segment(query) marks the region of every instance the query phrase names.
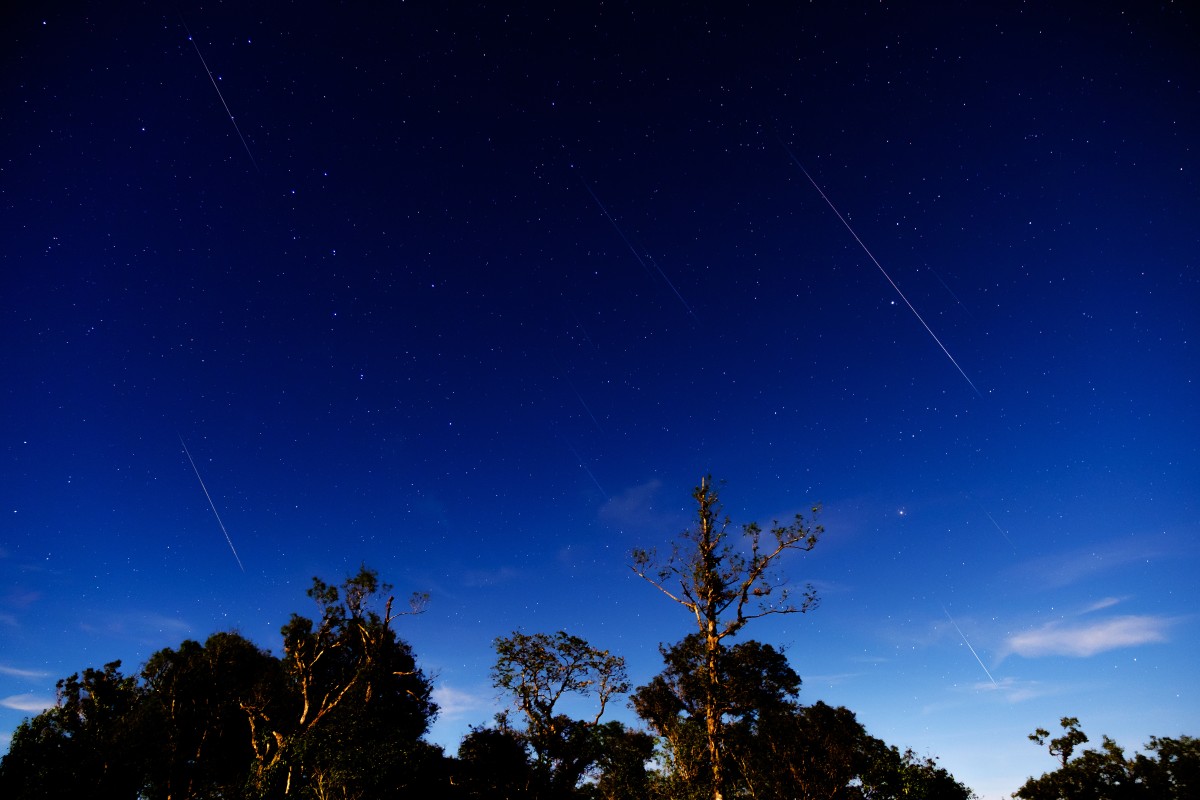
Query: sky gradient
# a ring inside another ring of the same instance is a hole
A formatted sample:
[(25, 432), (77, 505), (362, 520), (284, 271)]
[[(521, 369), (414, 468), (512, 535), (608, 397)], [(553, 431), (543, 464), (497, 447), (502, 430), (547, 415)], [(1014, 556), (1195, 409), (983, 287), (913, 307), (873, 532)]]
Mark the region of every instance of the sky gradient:
[(21, 720), (51, 703), (57, 678), (118, 658), (133, 672), (154, 650), (234, 628), (274, 652), (290, 612), (313, 613), (304, 592), (314, 574), (335, 582), (369, 564), (400, 593), (430, 591), (429, 611), (397, 626), (435, 682), (442, 712), (431, 737), (453, 753), (466, 726), (486, 722), (499, 706), (487, 675), (497, 635), (565, 629), (626, 657), (636, 685), (660, 669), (657, 646), (688, 633), (688, 616), (628, 569), (630, 548), (667, 545), (691, 520), (690, 491), (707, 472), (726, 481), (722, 497), (734, 522), (785, 520), (819, 502), (827, 534), (813, 552), (783, 565), (791, 581), (819, 587), (819, 609), (750, 626), (744, 635), (783, 646), (804, 682), (800, 699), (847, 705), (876, 737), (930, 755), (988, 800), (1055, 766), (1025, 735), (1068, 715), (1134, 749), (1152, 736), (1200, 735), (1197, 659), (1200, 397), (1197, 385), (1200, 91), (1196, 14), (1179, 3), (947, 4), (939, 10), (816, 2), (772, 13), (757, 5), (639, 4), (499, 5), (404, 3), (385, 8), (241, 3), (4, 11), (0, 282), (0, 747)]

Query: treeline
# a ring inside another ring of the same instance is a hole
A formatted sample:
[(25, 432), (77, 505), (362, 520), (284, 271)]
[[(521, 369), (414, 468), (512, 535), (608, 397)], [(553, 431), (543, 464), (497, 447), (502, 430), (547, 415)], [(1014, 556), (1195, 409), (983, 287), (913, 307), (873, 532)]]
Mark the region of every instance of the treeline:
[[(404, 612), (395, 610), (390, 588), (366, 567), (337, 586), (315, 578), (308, 594), (317, 604), (312, 618), (294, 614), (283, 628), (282, 657), (275, 657), (236, 633), (226, 632), (158, 651), (137, 674), (122, 674), (120, 661), (58, 681), (58, 704), (19, 726), (0, 765), (0, 798), (387, 798), (391, 797), (718, 800), (738, 798), (913, 798), (964, 800), (972, 793), (934, 762), (871, 737), (848, 708), (797, 702), (800, 680), (780, 650), (737, 634), (763, 615), (806, 612), (817, 603), (811, 588), (791, 598), (772, 570), (783, 553), (812, 550), (822, 530), (802, 517), (764, 531), (753, 523), (735, 532), (721, 516), (716, 490), (707, 479), (695, 491), (697, 526), (680, 536), (664, 559), (649, 551), (634, 552), (634, 570), (697, 621), (695, 633), (661, 648), (665, 668), (647, 684), (631, 690), (623, 659), (571, 634), (516, 633), (497, 639), (493, 683), (511, 699), (510, 709), (467, 733), (454, 756), (423, 738), (437, 713), (430, 680), (417, 665), (413, 651), (393, 630), (398, 617), (423, 611), (428, 597), (414, 595)], [(648, 731), (602, 719), (612, 703), (627, 695)], [(584, 719), (562, 714), (560, 701), (567, 696), (591, 699), (595, 712)]]
[(1100, 749), (1089, 748), (1076, 753), (1076, 749), (1089, 741), (1076, 717), (1064, 717), (1059, 721), (1064, 734), (1051, 739), (1049, 731), (1039, 728), (1028, 738), (1040, 745), (1046, 745), (1050, 754), (1061, 762), (1059, 768), (1038, 778), (1030, 778), (1013, 796), (1022, 800), (1178, 800), (1194, 800), (1200, 797), (1200, 741), (1192, 737), (1152, 737), (1146, 747), (1150, 755), (1138, 753), (1128, 758), (1123, 749), (1108, 736), (1103, 736)]
[[(58, 681), (58, 705), (19, 725), (0, 767), (0, 796), (7, 798), (303, 798), (424, 796), (474, 798), (676, 798), (709, 796), (700, 726), (691, 718), (699, 700), (687, 674), (698, 650), (695, 636), (664, 650), (669, 665), (662, 675), (633, 694), (636, 708), (666, 740), (656, 762), (656, 736), (602, 718), (606, 705), (629, 689), (622, 660), (568, 634), (515, 634), (498, 640), (493, 679), (513, 700), (513, 712), (468, 733), (453, 758), (422, 738), (437, 711), (428, 677), (416, 666), (411, 648), (395, 636), (390, 601), (379, 614), (369, 604), (385, 589), (366, 568), (337, 588), (316, 580), (311, 591), (320, 611), (314, 619), (295, 615), (283, 629), (284, 657), (276, 658), (236, 633), (220, 633), (153, 654), (138, 675), (123, 675), (118, 661)], [(723, 744), (731, 765), (726, 797), (902, 797), (914, 783), (946, 789), (923, 797), (967, 797), (967, 793), (933, 763), (895, 749), (868, 735), (849, 710), (825, 705), (800, 706), (793, 700), (800, 682), (779, 651), (750, 640), (731, 647), (721, 669), (729, 721)], [(575, 719), (557, 712), (558, 701), (568, 693), (594, 698), (597, 712), (589, 719)]]

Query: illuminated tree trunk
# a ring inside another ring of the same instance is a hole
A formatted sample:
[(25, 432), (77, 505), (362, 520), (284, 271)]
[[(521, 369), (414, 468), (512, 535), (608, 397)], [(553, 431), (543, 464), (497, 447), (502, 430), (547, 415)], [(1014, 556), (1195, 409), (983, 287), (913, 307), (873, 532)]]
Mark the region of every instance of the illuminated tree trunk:
[(722, 800), (724, 779), (722, 741), (721, 680), (719, 658), (722, 645), (719, 630), (719, 598), (723, 589), (719, 577), (719, 560), (716, 552), (719, 538), (714, 528), (716, 496), (709, 489), (706, 479), (697, 492), (699, 510), (700, 534), (698, 548), (703, 567), (700, 578), (702, 602), (699, 609), (702, 613), (705, 630), (707, 685), (705, 704), (705, 726), (712, 781), (713, 800)]
[[(698, 509), (696, 529), (685, 532), (666, 560), (660, 560), (653, 550), (633, 550), (633, 571), (693, 614), (704, 645), (702, 708), (696, 710), (695, 717), (703, 717), (705, 748), (712, 785), (712, 800), (722, 800), (726, 781), (725, 758), (725, 719), (728, 711), (726, 687), (722, 686), (724, 639), (735, 635), (752, 620), (778, 614), (804, 613), (818, 602), (814, 588), (808, 584), (798, 602), (793, 601), (787, 587), (770, 573), (777, 560), (789, 551), (811, 552), (822, 532), (821, 526), (809, 524), (799, 513), (790, 525), (773, 524), (766, 537), (758, 523), (745, 524), (736, 546), (728, 532), (729, 520), (722, 517), (717, 491), (706, 476), (692, 494)], [(820, 507), (812, 508), (815, 517)]]

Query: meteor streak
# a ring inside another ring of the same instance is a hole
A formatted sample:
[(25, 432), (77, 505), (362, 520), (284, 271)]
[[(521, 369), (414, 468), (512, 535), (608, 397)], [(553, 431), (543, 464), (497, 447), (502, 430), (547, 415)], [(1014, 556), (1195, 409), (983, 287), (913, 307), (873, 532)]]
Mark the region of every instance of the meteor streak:
[(562, 436), (557, 436), (576, 458), (577, 464), (592, 480), (607, 501), (609, 496), (577, 450), (571, 443)]
[(963, 633), (944, 606), (941, 607), (943, 611), (952, 625), (958, 633), (966, 646), (975, 658), (995, 688), (999, 688), (997, 683), (980, 658)]
[(261, 174), (260, 170), (244, 137), (222, 94), (220, 89), (200, 50), (186, 23), (180, 14), (181, 23), (201, 62), (224, 108), (256, 171)]
[(189, 452), (181, 435), (180, 437), (181, 445), (196, 475), (212, 511), (214, 514), (241, 571), (245, 573), (244, 567), (233, 544), (224, 524), (204, 483), (196, 465)]
[(1015, 545), (1007, 533), (998, 523), (990, 513), (980, 504), (979, 505), (980, 509), (988, 518), (1013, 549), (1015, 553), (1016, 550)]
[[(604, 215), (630, 250), (634, 257), (647, 273), (654, 277), (642, 256), (630, 241), (587, 182), (581, 178), (580, 179), (584, 186)], [(647, 252), (646, 257), (654, 267), (658, 274), (672, 291), (688, 313), (695, 321), (700, 321), (692, 309), (672, 282), (653, 258)]]
[(813, 186), (871, 260), (957, 370), (976, 393), (982, 398), (982, 394), (908, 299), (853, 229), (845, 218), (789, 148), (781, 140), (781, 144), (791, 159)]

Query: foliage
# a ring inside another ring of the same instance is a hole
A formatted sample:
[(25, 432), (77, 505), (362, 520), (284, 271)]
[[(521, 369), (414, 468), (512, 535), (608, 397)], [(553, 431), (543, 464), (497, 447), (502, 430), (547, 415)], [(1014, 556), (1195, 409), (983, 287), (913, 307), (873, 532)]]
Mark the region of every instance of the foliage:
[(148, 791), (151, 796), (202, 798), (219, 798), (238, 794), (246, 783), (246, 769), (253, 759), (249, 722), (243, 706), (277, 694), (282, 678), (277, 660), (237, 633), (215, 633), (203, 644), (187, 639), (175, 650), (168, 647), (152, 655), (143, 668), (143, 715), (153, 736), (146, 739), (156, 747), (155, 757), (148, 771)]
[[(672, 646), (662, 646), (664, 670), (632, 695), (632, 704), (653, 733), (601, 721), (612, 700), (630, 689), (623, 659), (568, 633), (511, 635), (497, 639), (493, 682), (512, 697), (517, 726), (502, 712), (495, 727), (471, 729), (453, 760), (423, 738), (437, 711), (431, 687), (408, 644), (395, 635), (392, 589), (365, 567), (336, 587), (315, 577), (308, 593), (318, 607), (313, 619), (295, 614), (283, 628), (283, 658), (276, 658), (235, 632), (215, 633), (203, 643), (190, 640), (152, 654), (137, 677), (121, 675), (119, 661), (59, 680), (57, 705), (20, 725), (0, 766), (0, 798), (260, 798), (363, 798), (419, 796), (498, 800), (700, 800), (704, 798), (807, 798), (964, 800), (970, 793), (931, 759), (903, 753), (868, 735), (848, 709), (796, 703), (801, 682), (782, 651), (756, 640), (730, 641), (752, 618), (808, 610), (816, 600), (810, 586), (797, 606), (769, 571), (787, 549), (811, 550), (820, 532), (801, 521), (772, 528), (773, 545), (762, 546), (758, 526), (745, 526), (740, 548), (726, 536), (728, 521), (717, 523), (716, 494), (705, 480), (696, 493), (700, 524), (654, 575), (646, 571), (651, 555), (638, 555), (639, 574), (694, 613), (698, 629)], [(1119, 754), (1125, 772), (1109, 783), (1153, 788), (1162, 797), (1183, 797), (1197, 785), (1197, 748), (1193, 739), (1154, 739), (1149, 746), (1157, 761), (1141, 755), (1128, 763), (1107, 738), (1103, 756), (1090, 751), (1071, 759), (1077, 745), (1087, 741), (1073, 719), (1062, 736), (1049, 741), (1051, 750), (1070, 771)], [(583, 719), (563, 712), (567, 698), (595, 701)], [(414, 594), (408, 613), (421, 613), (428, 598)], [(665, 575), (680, 580), (679, 590), (667, 586)], [(1044, 743), (1050, 734), (1039, 729), (1034, 740)]]
[[(417, 667), (411, 648), (394, 634), (391, 597), (379, 614), (372, 604), (390, 589), (365, 567), (337, 587), (315, 578), (309, 593), (320, 610), (316, 621), (295, 614), (284, 628), (284, 659), (275, 658), (236, 633), (216, 633), (203, 644), (189, 640), (151, 655), (138, 678), (121, 675), (118, 661), (59, 681), (57, 705), (20, 725), (0, 766), (0, 798), (221, 798), (236, 797), (375, 798), (410, 792), (437, 796), (450, 784), (442, 749), (421, 740), (436, 712), (429, 681)], [(425, 597), (414, 596), (412, 614), (422, 610)]]
[(533, 769), (524, 738), (504, 725), (496, 728), (473, 727), (460, 744), (458, 752), (458, 766), (454, 782), (465, 798), (473, 800), (513, 800), (528, 797), (533, 785)]
[[(525, 634), (518, 631), (495, 640), (497, 659), (492, 671), (494, 685), (512, 696), (517, 710), (524, 718), (523, 728), (515, 733), (532, 751), (533, 786), (544, 796), (569, 796), (583, 778), (603, 757), (604, 746), (621, 740), (611, 734), (606, 740), (598, 733), (599, 722), (612, 698), (627, 691), (629, 687), (623, 658), (591, 646), (586, 640), (562, 631), (552, 634)], [(590, 719), (578, 720), (558, 712), (557, 706), (566, 694), (596, 698), (596, 712)], [(500, 719), (502, 728), (508, 729), (508, 716), (503, 714)]]
[[(971, 793), (930, 759), (920, 759), (910, 751), (902, 752), (869, 735), (850, 710), (819, 702), (807, 707), (795, 702), (801, 683), (783, 653), (770, 646), (751, 640), (721, 650), (718, 660), (721, 692), (717, 697), (724, 722), (722, 748), (726, 763), (723, 796), (732, 798), (877, 799), (917, 797), (938, 800), (965, 800)], [(665, 670), (633, 694), (632, 705), (662, 739), (666, 769), (660, 780), (660, 796), (675, 798), (712, 797), (711, 773), (707, 767), (702, 713), (707, 691), (701, 668), (705, 658), (702, 637), (694, 633), (676, 645), (662, 648)]]
[(631, 729), (616, 721), (611, 721), (598, 726), (594, 732), (597, 742), (597, 765), (599, 772), (598, 780), (591, 788), (591, 795), (599, 800), (641, 800), (649, 795), (650, 787), (650, 776), (645, 765), (653, 758), (655, 746), (654, 737), (645, 732)]
[(0, 796), (14, 800), (26, 798), (73, 798), (78, 797), (137, 798), (142, 788), (146, 755), (141, 749), (141, 727), (138, 723), (139, 693), (136, 679), (120, 674), (121, 661), (113, 661), (99, 670), (89, 668), (57, 682), (57, 704), (31, 720), (23, 721), (14, 733), (8, 753), (0, 764)]
[[(1050, 755), (1058, 757), (1061, 761), (1062, 766), (1066, 766), (1074, 751), (1075, 747), (1088, 742), (1088, 738), (1079, 727), (1079, 719), (1075, 717), (1063, 717), (1059, 722), (1064, 731), (1064, 735), (1050, 740), (1048, 748)], [(1040, 745), (1044, 745), (1050, 736), (1050, 731), (1039, 727), (1028, 738)]]
[[(687, 725), (675, 726), (661, 712), (654, 723), (665, 737), (667, 730), (677, 726), (676, 738), (671, 743), (674, 768), (693, 785), (702, 779), (708, 785), (707, 796), (721, 800), (730, 778), (726, 775), (727, 717), (731, 688), (723, 683), (722, 671), (730, 664), (725, 640), (738, 634), (752, 620), (775, 614), (804, 613), (815, 606), (818, 598), (810, 583), (796, 600), (784, 582), (773, 574), (780, 558), (789, 552), (813, 550), (823, 530), (797, 514), (790, 525), (773, 524), (767, 537), (756, 522), (743, 525), (740, 538), (729, 531), (730, 520), (722, 517), (718, 493), (707, 476), (692, 493), (697, 505), (697, 525), (682, 534), (665, 560), (650, 550), (634, 550), (632, 570), (690, 612), (697, 624), (697, 638), (686, 644), (690, 673), (677, 675), (654, 688), (676, 693), (676, 703), (690, 705)], [(697, 726), (701, 726), (703, 749), (699, 749)], [(734, 688), (748, 690), (749, 683)], [(698, 648), (701, 658), (692, 657)], [(667, 703), (666, 697), (654, 702)]]
[[(1200, 741), (1192, 737), (1166, 738), (1152, 737), (1146, 748), (1154, 758), (1140, 753), (1128, 759), (1122, 747), (1105, 735), (1099, 749), (1087, 749), (1075, 756), (1075, 748), (1089, 740), (1079, 727), (1079, 719), (1065, 716), (1059, 723), (1064, 729), (1063, 736), (1049, 740), (1048, 752), (1060, 760), (1059, 768), (1038, 778), (1030, 778), (1013, 796), (1025, 800), (1188, 800), (1200, 794)], [(1050, 733), (1040, 728), (1028, 737), (1040, 745), (1045, 745)]]
[(920, 758), (909, 748), (901, 754), (895, 746), (887, 746), (878, 740), (871, 739), (877, 755), (867, 767), (861, 779), (862, 796), (868, 800), (899, 800), (903, 798), (921, 798), (925, 800), (970, 800), (975, 797), (974, 793), (943, 768), (937, 765), (936, 759), (928, 757)]
[(744, 755), (733, 752), (759, 719), (791, 712), (791, 700), (799, 691), (800, 679), (791, 668), (784, 654), (770, 646), (752, 640), (721, 649), (716, 653), (717, 691), (711, 693), (704, 667), (708, 657), (703, 636), (691, 634), (675, 645), (660, 647), (666, 668), (646, 685), (638, 688), (630, 699), (634, 709), (662, 739), (675, 775), (692, 789), (703, 787), (703, 794), (711, 795), (711, 774), (707, 761), (708, 750), (704, 735), (706, 704), (711, 704), (723, 721), (722, 749), (736, 761)]
[(593, 647), (585, 640), (562, 631), (552, 634), (524, 634), (518, 631), (507, 637), (495, 639), (497, 659), (492, 671), (494, 686), (512, 694), (532, 730), (552, 732), (556, 724), (555, 706), (565, 693), (573, 693), (584, 697), (597, 696), (598, 707), (590, 725), (597, 724), (614, 695), (626, 692), (629, 686), (623, 658)]
[[(364, 567), (337, 588), (315, 577), (308, 593), (320, 610), (317, 621), (294, 614), (282, 630), (285, 656), (282, 661), (285, 699), (282, 703), (266, 699), (243, 705), (249, 717), (254, 758), (253, 788), (261, 796), (270, 797), (310, 791), (316, 796), (370, 796), (406, 779), (378, 766), (397, 763), (425, 732), (437, 709), (431, 698), (432, 685), (418, 668), (410, 647), (398, 639), (392, 629), (394, 597), (387, 598), (382, 616), (371, 607), (371, 601), (392, 588), (379, 582), (377, 573)], [(428, 596), (413, 594), (410, 613), (421, 613)]]

